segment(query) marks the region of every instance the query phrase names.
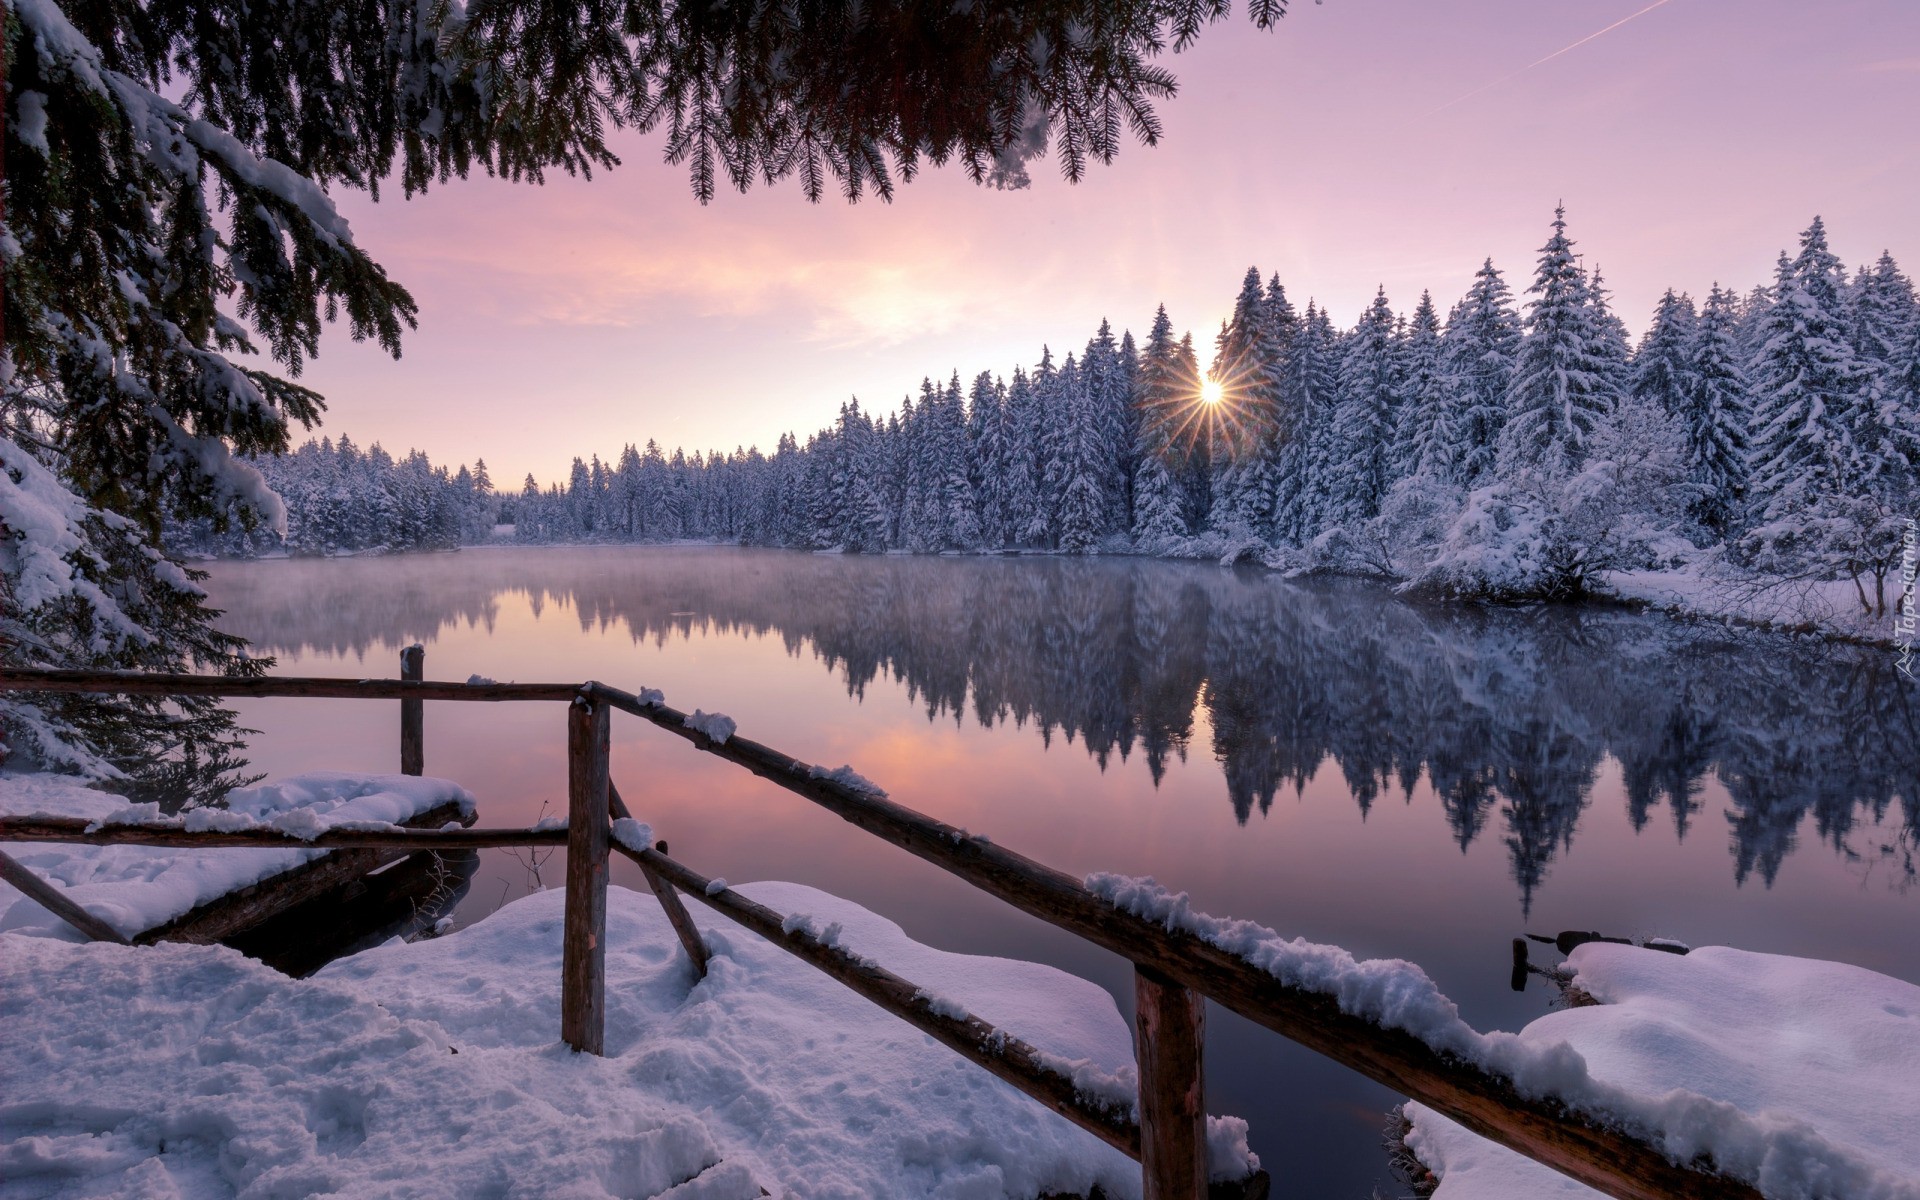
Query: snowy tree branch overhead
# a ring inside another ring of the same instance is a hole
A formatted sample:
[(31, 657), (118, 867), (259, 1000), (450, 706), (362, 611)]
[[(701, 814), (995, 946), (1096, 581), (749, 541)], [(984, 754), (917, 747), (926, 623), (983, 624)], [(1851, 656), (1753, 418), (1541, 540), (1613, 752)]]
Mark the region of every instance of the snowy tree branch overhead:
[[(1161, 133), (1151, 102), (1173, 93), (1173, 78), (1148, 60), (1227, 14), (1226, 0), (1048, 0), (1044, 3), (816, 0), (796, 4), (506, 0), (248, 0), (6, 0), (4, 355), (0, 360), (0, 434), (10, 438), (9, 487), (24, 489), (39, 470), (70, 490), (75, 523), (6, 525), (9, 596), (45, 601), (19, 613), (0, 657), (22, 665), (261, 669), (208, 625), (212, 615), (155, 547), (166, 519), (287, 532), (284, 507), (254, 462), (285, 453), (293, 424), (311, 428), (324, 408), (321, 396), (293, 382), (335, 318), (396, 356), (417, 312), (413, 298), (358, 246), (327, 193), (336, 184), (374, 192), (396, 171), (408, 195), (474, 169), (539, 182), (550, 167), (578, 174), (615, 165), (608, 129), (663, 130), (668, 160), (687, 164), (703, 201), (723, 174), (737, 188), (797, 175), (811, 200), (835, 183), (850, 198), (891, 191), (926, 162), (960, 161), (979, 182), (1018, 187), (1028, 162), (1053, 144), (1070, 179), (1115, 154), (1127, 128), (1149, 144)], [(103, 758), (104, 727), (87, 732), (77, 709), (51, 722), (21, 704), (6, 710), (7, 747), (112, 776), (116, 754), (130, 762), (238, 745), (211, 707), (163, 753), (122, 740)], [(169, 628), (148, 627), (92, 579), (113, 561), (131, 595), (171, 598), (143, 611)], [(1249, 15), (1264, 28), (1280, 16), (1281, 0), (1258, 0)], [(286, 376), (245, 363), (263, 348)], [(167, 727), (163, 709), (152, 709), (144, 737)]]

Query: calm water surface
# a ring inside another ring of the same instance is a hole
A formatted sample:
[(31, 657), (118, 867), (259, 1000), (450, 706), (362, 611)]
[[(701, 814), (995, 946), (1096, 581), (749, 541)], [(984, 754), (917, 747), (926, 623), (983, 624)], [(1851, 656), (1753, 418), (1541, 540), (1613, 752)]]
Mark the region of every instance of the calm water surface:
[[(1418, 608), (1361, 585), (1303, 585), (1206, 566), (1129, 560), (867, 558), (711, 548), (490, 549), (396, 558), (216, 563), (210, 587), (226, 622), (291, 673), (395, 676), (399, 647), (423, 641), (429, 678), (604, 682), (661, 688), (675, 708), (727, 712), (745, 734), (812, 762), (852, 765), (898, 800), (1070, 872), (1144, 873), (1191, 892), (1198, 908), (1423, 966), (1478, 1027), (1516, 1028), (1548, 1007), (1542, 989), (1508, 990), (1509, 940), (1519, 932), (1589, 929), (1838, 959), (1920, 982), (1915, 849), (1920, 836), (1920, 700), (1885, 652), (1708, 628), (1617, 610)], [(734, 880), (793, 879), (851, 897), (943, 949), (1043, 960), (1103, 983), (1131, 1013), (1128, 965), (1000, 904), (791, 795), (616, 712), (612, 772), (629, 804), (695, 869)], [(1362, 1198), (1389, 1182), (1379, 1144), (1387, 1091), (1216, 1008), (1209, 1014), (1209, 1107), (1245, 1116), (1280, 1196)], [(487, 824), (516, 824), (566, 810), (563, 715), (558, 705), (427, 705), (427, 770), (471, 787)], [(397, 704), (272, 699), (239, 703), (261, 771), (398, 769)], [(467, 924), (532, 887), (563, 881), (563, 861), (488, 851), (456, 918)], [(643, 889), (636, 867), (616, 859), (615, 883)]]

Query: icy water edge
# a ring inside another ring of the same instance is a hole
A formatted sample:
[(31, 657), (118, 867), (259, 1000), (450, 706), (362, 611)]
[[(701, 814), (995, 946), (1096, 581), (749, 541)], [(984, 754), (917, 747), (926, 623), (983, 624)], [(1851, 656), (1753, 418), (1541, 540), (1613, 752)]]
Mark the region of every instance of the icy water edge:
[[(1478, 1027), (1516, 1028), (1546, 1008), (1544, 994), (1508, 990), (1509, 941), (1516, 933), (1580, 928), (1832, 958), (1920, 981), (1915, 852), (1920, 833), (1920, 701), (1888, 652), (1704, 626), (1614, 609), (1413, 607), (1363, 584), (1293, 584), (1259, 572), (1142, 560), (874, 558), (696, 547), (485, 550), (379, 558), (215, 563), (209, 587), (228, 627), (278, 658), (278, 673), (395, 675), (399, 647), (423, 641), (429, 678), (604, 682), (661, 688), (677, 708), (727, 712), (747, 735), (814, 762), (851, 764), (899, 800), (1074, 874), (1100, 869), (1154, 875), (1209, 911), (1423, 965)], [(785, 878), (837, 892), (901, 923), (912, 937), (950, 950), (1043, 960), (1100, 982), (1131, 1010), (1127, 964), (1002, 905), (764, 782), (616, 713), (613, 773), (629, 803), (695, 868), (736, 881)], [(1245, 1116), (1280, 1196), (1365, 1196), (1388, 1181), (1378, 1133), (1392, 1094), (1215, 1008), (1209, 1015), (1209, 1108)], [(427, 707), (427, 770), (471, 787), (489, 825), (565, 810), (564, 731), (557, 705), (437, 705)], [(265, 699), (239, 703), (260, 771), (397, 769), (397, 704)], [(563, 861), (488, 851), (456, 918), (468, 924), (517, 894), (562, 880)], [(615, 882), (643, 888), (634, 868), (617, 862)]]

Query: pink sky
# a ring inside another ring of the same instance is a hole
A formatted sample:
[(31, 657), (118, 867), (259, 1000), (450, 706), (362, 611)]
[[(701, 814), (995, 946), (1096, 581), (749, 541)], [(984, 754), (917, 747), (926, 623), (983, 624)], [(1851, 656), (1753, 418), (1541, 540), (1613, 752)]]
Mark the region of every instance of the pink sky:
[(623, 138), (624, 167), (588, 182), (557, 177), (543, 188), (472, 179), (409, 201), (341, 197), (358, 239), (421, 303), (421, 322), (397, 363), (334, 328), (302, 381), (328, 396), (326, 431), (455, 464), (484, 456), (498, 485), (562, 478), (573, 455), (614, 455), (627, 442), (729, 449), (819, 428), (848, 396), (888, 410), (926, 374), (998, 372), (1082, 345), (1102, 318), (1143, 333), (1158, 302), (1207, 350), (1248, 264), (1279, 274), (1298, 305), (1315, 296), (1346, 326), (1380, 284), (1400, 311), (1430, 287), (1444, 312), (1488, 254), (1523, 290), (1556, 200), (1564, 200), (1578, 248), (1603, 267), (1622, 314), (1637, 332), (1666, 285), (1701, 293), (1716, 280), (1745, 289), (1768, 278), (1775, 255), (1819, 212), (1849, 266), (1888, 248), (1911, 274), (1920, 270), (1920, 4), (1904, 0), (1670, 0), (1546, 64), (1494, 81), (1645, 7), (1651, 0), (1297, 0), (1276, 33), (1259, 34), (1236, 15), (1172, 62), (1182, 93), (1161, 107), (1167, 133), (1159, 148), (1133, 147), (1074, 187), (1042, 164), (1028, 192), (993, 193), (952, 170), (926, 173), (889, 204), (806, 203), (792, 184), (695, 203), (682, 170), (660, 163), (658, 138)]

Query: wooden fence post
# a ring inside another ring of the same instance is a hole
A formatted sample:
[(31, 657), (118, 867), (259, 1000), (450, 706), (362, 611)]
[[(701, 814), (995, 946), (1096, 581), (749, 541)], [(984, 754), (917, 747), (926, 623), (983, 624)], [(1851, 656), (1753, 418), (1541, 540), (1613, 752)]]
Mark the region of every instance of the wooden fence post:
[[(419, 699), (401, 699), (401, 774), (420, 776), (424, 771), (424, 734), (423, 730), (424, 702)], [(418, 682), (424, 680), (424, 647), (418, 643), (401, 650), (401, 680)]]
[(1144, 966), (1136, 966), (1136, 1041), (1144, 1200), (1207, 1200), (1208, 1172), (1203, 1060), (1205, 997)]
[(561, 997), (562, 1039), (576, 1050), (603, 1054), (605, 925), (609, 843), (609, 708), (603, 701), (583, 695), (568, 707), (569, 817)]

